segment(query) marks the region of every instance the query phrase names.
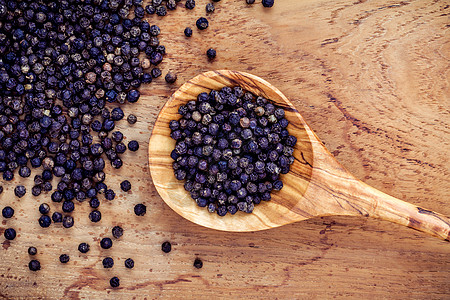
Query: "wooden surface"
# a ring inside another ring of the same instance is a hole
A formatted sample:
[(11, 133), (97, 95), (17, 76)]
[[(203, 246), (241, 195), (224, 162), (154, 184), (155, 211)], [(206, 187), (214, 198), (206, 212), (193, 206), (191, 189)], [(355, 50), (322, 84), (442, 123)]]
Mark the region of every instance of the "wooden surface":
[[(161, 40), (169, 52), (162, 64), (165, 73), (169, 69), (178, 72), (178, 82), (170, 87), (160, 79), (146, 87), (139, 102), (126, 108), (126, 113), (136, 113), (139, 119), (130, 129), (123, 121), (119, 126), (126, 134), (126, 139), (138, 139), (142, 146), (137, 153), (126, 153), (124, 167), (106, 179), (118, 192), (120, 180), (129, 179), (134, 187), (127, 193), (119, 192), (115, 201), (101, 203), (102, 221), (93, 225), (88, 219), (88, 203), (76, 206), (74, 228), (66, 229), (53, 225), (48, 229), (40, 229), (37, 223), (39, 202), (51, 202), (48, 195), (15, 199), (12, 191), (17, 179), (7, 186), (1, 197), (1, 205), (13, 204), (17, 214), (11, 219), (2, 222), (0, 231), (12, 226), (18, 230), (18, 237), (10, 243), (4, 241), (0, 253), (0, 297), (13, 299), (28, 298), (89, 298), (94, 299), (213, 298), (243, 297), (252, 298), (329, 298), (336, 297), (449, 299), (450, 249), (449, 243), (402, 226), (363, 217), (330, 217), (313, 219), (265, 231), (249, 233), (226, 233), (201, 227), (178, 216), (158, 196), (150, 178), (147, 161), (148, 140), (157, 114), (168, 98), (183, 82), (204, 71), (226, 68), (250, 72), (267, 80), (276, 86), (291, 100), (314, 131), (343, 165), (358, 178), (384, 192), (411, 203), (450, 215), (449, 150), (449, 76), (448, 1), (278, 1), (272, 9), (263, 9), (260, 4), (248, 7), (243, 0), (221, 1), (211, 17), (210, 27), (201, 34), (195, 30), (192, 39), (186, 39), (181, 32), (204, 12), (205, 1), (197, 0), (197, 9), (187, 12), (181, 8), (162, 19), (152, 18), (162, 29)], [(124, 236), (109, 249), (100, 251), (99, 238), (111, 235), (110, 230), (117, 223), (125, 228)], [(37, 247), (43, 270), (33, 273), (27, 269), (29, 257), (26, 251), (30, 245)], [(143, 201), (149, 210), (143, 218), (133, 215), (133, 205)], [(116, 263), (113, 269), (104, 270), (100, 262), (105, 255), (113, 256)], [(217, 48), (218, 56), (215, 62), (209, 64), (204, 53), (211, 46)], [(121, 288), (114, 290), (109, 288), (108, 279), (115, 275), (121, 277)], [(83, 256), (76, 249), (79, 242), (89, 242), (92, 250)], [(160, 245), (166, 239), (172, 241), (173, 249), (168, 255), (161, 252)], [(57, 259), (62, 252), (71, 255), (71, 262), (62, 266)], [(131, 256), (137, 265), (131, 270), (125, 269), (122, 261)], [(195, 257), (201, 257), (205, 266), (199, 270), (191, 266)]]

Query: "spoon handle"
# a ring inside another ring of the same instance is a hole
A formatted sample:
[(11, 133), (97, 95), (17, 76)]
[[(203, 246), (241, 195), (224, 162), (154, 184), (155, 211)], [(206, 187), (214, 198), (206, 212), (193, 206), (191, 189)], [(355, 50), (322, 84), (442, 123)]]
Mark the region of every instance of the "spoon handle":
[(364, 192), (363, 197), (370, 197), (373, 206), (369, 210), (369, 215), (378, 218), (396, 223), (407, 226), (412, 228), (438, 237), (448, 241), (450, 240), (450, 218), (427, 209), (422, 208), (407, 202), (398, 199), (382, 192), (362, 182)]

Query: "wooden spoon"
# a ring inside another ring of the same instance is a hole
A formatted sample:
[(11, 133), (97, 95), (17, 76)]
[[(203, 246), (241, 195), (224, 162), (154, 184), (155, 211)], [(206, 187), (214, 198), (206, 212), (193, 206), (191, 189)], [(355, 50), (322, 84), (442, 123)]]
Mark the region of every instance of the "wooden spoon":
[[(449, 241), (450, 219), (445, 216), (400, 200), (386, 194), (358, 180), (336, 160), (310, 128), (289, 100), (276, 88), (261, 78), (247, 73), (225, 70), (207, 72), (197, 76), (184, 84), (172, 95), (159, 114), (150, 139), (149, 152), (149, 162), (152, 178), (157, 191), (165, 202), (180, 215), (193, 222), (203, 226), (219, 230), (241, 232), (268, 229), (319, 216), (344, 215), (374, 217), (405, 225)], [(184, 189), (182, 181), (178, 181), (174, 176), (170, 154), (176, 143), (170, 136), (169, 121), (181, 118), (177, 113), (179, 106), (195, 99), (200, 92), (208, 92), (212, 89), (220, 89), (225, 86), (239, 86), (259, 96), (266, 97), (285, 109), (286, 117), (290, 122), (288, 129), (291, 135), (297, 136), (298, 141), (294, 151), (295, 160), (289, 173), (281, 176), (284, 186), (281, 191), (272, 192), (272, 200), (256, 205), (253, 213), (249, 214), (242, 212), (232, 215), (228, 214), (224, 217), (220, 217), (215, 213), (209, 213), (206, 208), (198, 207), (196, 203)]]

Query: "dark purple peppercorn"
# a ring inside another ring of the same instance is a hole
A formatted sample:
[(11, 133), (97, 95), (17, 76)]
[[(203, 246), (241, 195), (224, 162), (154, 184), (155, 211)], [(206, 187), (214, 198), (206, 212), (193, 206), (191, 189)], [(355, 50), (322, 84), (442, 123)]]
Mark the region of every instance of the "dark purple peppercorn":
[(200, 18), (196, 21), (196, 25), (199, 30), (203, 30), (207, 28), (208, 28), (209, 24), (208, 20), (206, 18), (202, 17)]
[(167, 241), (165, 242), (163, 242), (161, 248), (164, 253), (168, 253), (171, 252), (171, 243)]
[(118, 277), (112, 277), (110, 280), (110, 286), (114, 288), (119, 287), (120, 285), (120, 281)]
[(202, 260), (201, 260), (198, 258), (197, 257), (194, 261), (194, 264), (193, 264), (195, 268), (199, 269), (203, 267), (203, 263)]
[(71, 228), (74, 224), (74, 220), (73, 217), (69, 216), (64, 216), (63, 219), (63, 227), (67, 228)]
[(187, 37), (191, 37), (193, 33), (192, 29), (190, 27), (186, 27), (184, 31), (185, 36)]
[(50, 211), (50, 206), (46, 203), (42, 203), (39, 207), (39, 212), (44, 215), (49, 213)]
[(209, 48), (206, 53), (207, 57), (211, 60), (215, 58), (216, 56), (216, 50), (212, 48)]
[(134, 211), (137, 216), (144, 216), (146, 213), (146, 206), (143, 204), (137, 204), (136, 206), (135, 204)]
[(41, 266), (39, 261), (37, 260), (31, 260), (28, 265), (30, 270), (33, 271), (37, 271), (41, 269)]
[(58, 212), (54, 212), (52, 215), (52, 221), (55, 223), (61, 223), (63, 219), (63, 218), (62, 214)]
[(63, 211), (69, 213), (67, 212), (71, 212), (73, 211), (75, 207), (73, 202), (68, 200), (67, 200), (63, 202), (62, 209)]
[(50, 217), (46, 215), (42, 215), (38, 220), (39, 224), (41, 227), (46, 228), (50, 226), (51, 224), (51, 219)]
[(61, 263), (65, 264), (69, 262), (70, 258), (69, 255), (65, 254), (61, 254), (63, 255), (60, 255), (59, 259)]
[(11, 228), (7, 228), (4, 232), (4, 237), (8, 240), (14, 240), (16, 236), (16, 233), (15, 229)]
[(139, 148), (139, 143), (137, 141), (133, 140), (128, 143), (128, 148), (129, 150), (134, 152), (138, 150)]
[(109, 238), (103, 238), (100, 242), (100, 244), (101, 248), (106, 249), (108, 249), (112, 247), (112, 240)]
[(91, 208), (98, 208), (100, 205), (100, 201), (96, 198), (92, 198), (89, 202)]
[(18, 185), (14, 190), (15, 195), (20, 198), (24, 196), (26, 193), (26, 188), (22, 185)]
[(111, 257), (107, 257), (103, 259), (102, 262), (104, 268), (112, 268), (114, 265), (114, 261)]
[(265, 7), (272, 7), (274, 4), (274, 0), (262, 0), (262, 5)]
[(246, 3), (249, 4), (254, 4), (255, 2), (255, 0), (246, 0)]
[(126, 259), (124, 263), (126, 268), (131, 269), (134, 267), (134, 260), (130, 258)]
[(78, 250), (82, 253), (87, 253), (90, 249), (90, 248), (89, 244), (85, 243), (80, 243), (78, 247)]
[(177, 75), (171, 72), (168, 72), (165, 77), (165, 81), (170, 84), (173, 84), (177, 79)]
[(131, 114), (127, 117), (127, 120), (130, 125), (131, 124), (135, 124), (137, 121), (137, 117), (135, 115)]
[(7, 206), (2, 209), (2, 216), (5, 218), (11, 218), (14, 214), (14, 209), (9, 206)]
[(37, 249), (34, 247), (29, 247), (28, 250), (28, 254), (33, 256), (34, 255), (38, 254), (37, 253)]
[(101, 212), (97, 210), (92, 210), (94, 211), (91, 211), (89, 215), (89, 219), (93, 222), (99, 222), (101, 219)]
[(213, 3), (208, 3), (205, 8), (206, 9), (206, 13), (213, 13), (215, 11), (215, 7)]
[(131, 183), (127, 180), (123, 180), (125, 181), (121, 182), (120, 186), (122, 190), (126, 192), (130, 190), (131, 188)]
[(105, 192), (105, 199), (108, 200), (114, 200), (115, 196), (116, 196), (114, 191), (111, 189), (107, 189)]

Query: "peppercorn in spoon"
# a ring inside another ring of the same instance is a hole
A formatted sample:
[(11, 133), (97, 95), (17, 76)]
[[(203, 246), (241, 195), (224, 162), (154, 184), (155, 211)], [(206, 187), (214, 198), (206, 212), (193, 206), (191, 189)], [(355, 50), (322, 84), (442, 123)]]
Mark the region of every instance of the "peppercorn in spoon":
[[(290, 101), (276, 88), (261, 78), (247, 73), (225, 70), (207, 72), (197, 76), (184, 84), (176, 91), (162, 109), (154, 126), (149, 147), (149, 161), (152, 178), (158, 192), (164, 201), (181, 216), (197, 224), (214, 229), (228, 231), (254, 231), (272, 228), (319, 216), (342, 215), (374, 217), (407, 226), (444, 239), (448, 241), (450, 232), (450, 218), (392, 197), (358, 180), (336, 160), (306, 123)], [(171, 153), (176, 143), (170, 136), (169, 121), (179, 118), (178, 111), (179, 106), (196, 99), (198, 94), (220, 89), (225, 86), (239, 86), (255, 95), (265, 97), (284, 109), (286, 119), (290, 121), (288, 128), (290, 134), (297, 138), (297, 143), (294, 149), (295, 160), (289, 172), (280, 177), (283, 182), (282, 190), (273, 192), (271, 201), (264, 201), (255, 207), (254, 211), (250, 214), (239, 212), (235, 215), (228, 215), (221, 217), (214, 213), (209, 213), (206, 209), (199, 207), (184, 188), (183, 182), (176, 179), (173, 172)]]

